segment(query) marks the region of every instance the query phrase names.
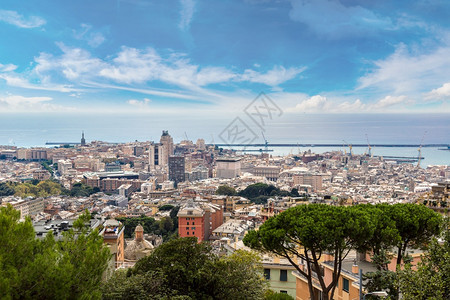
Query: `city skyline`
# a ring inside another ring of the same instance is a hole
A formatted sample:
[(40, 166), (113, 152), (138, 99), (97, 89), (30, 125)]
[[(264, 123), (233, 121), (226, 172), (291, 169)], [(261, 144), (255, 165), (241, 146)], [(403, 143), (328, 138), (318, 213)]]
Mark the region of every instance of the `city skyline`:
[(443, 1), (417, 1), (410, 3), (335, 1), (235, 1), (227, 2), (182, 0), (163, 3), (139, 0), (82, 2), (60, 1), (56, 2), (4, 1), (0, 13), (0, 37), (6, 42), (0, 49), (0, 112), (11, 114), (24, 112), (111, 113), (136, 113), (173, 115), (183, 113), (212, 117), (238, 113), (263, 90), (284, 112), (293, 116), (305, 113), (424, 113), (429, 112), (450, 113), (450, 22), (447, 17), (450, 5)]

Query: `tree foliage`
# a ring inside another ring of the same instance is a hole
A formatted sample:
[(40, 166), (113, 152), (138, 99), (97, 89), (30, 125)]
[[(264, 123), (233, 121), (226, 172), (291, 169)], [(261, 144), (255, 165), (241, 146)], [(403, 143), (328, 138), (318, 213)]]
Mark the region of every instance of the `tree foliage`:
[(294, 300), (294, 298), (286, 293), (279, 293), (269, 289), (265, 292), (264, 299), (265, 300)]
[(169, 211), (173, 209), (174, 207), (175, 206), (168, 204), (166, 204), (164, 205), (160, 207), (159, 206), (159, 211)]
[(54, 181), (50, 180), (39, 181), (35, 181), (22, 183), (8, 183), (9, 187), (14, 190), (14, 195), (22, 198), (31, 197), (44, 197), (56, 195), (60, 195), (63, 188), (60, 184)]
[(63, 189), (62, 194), (74, 197), (88, 197), (93, 194), (101, 191), (98, 187), (92, 187), (83, 183), (79, 182), (74, 184), (70, 190)]
[(5, 182), (1, 182), (3, 183), (0, 183), (0, 197), (3, 196), (9, 196), (14, 195), (15, 192), (14, 189), (10, 186), (11, 185)]
[(418, 263), (416, 271), (410, 263), (405, 265), (405, 269), (398, 272), (398, 281), (399, 289), (404, 299), (419, 300), (423, 299), (446, 300), (450, 295), (450, 241), (449, 218), (447, 217), (444, 223), (442, 238), (442, 242), (439, 242), (437, 238), (432, 239), (427, 251), (422, 260)]
[(166, 241), (176, 237), (178, 230), (178, 221), (177, 214), (180, 207), (173, 207), (170, 212), (169, 217), (165, 217), (158, 221), (151, 217), (144, 216), (128, 218), (124, 217), (117, 218), (117, 220), (122, 222), (125, 226), (124, 234), (125, 238), (132, 238), (134, 234), (134, 231), (137, 225), (142, 225), (145, 233), (158, 235), (162, 236), (164, 241)]
[(220, 185), (216, 191), (216, 194), (219, 195), (233, 196), (237, 194), (235, 189), (232, 187), (225, 185)]
[(422, 248), (429, 243), (433, 236), (438, 235), (441, 229), (442, 217), (430, 209), (423, 205), (409, 204), (396, 204), (383, 207), (383, 212), (389, 215), (389, 216), (395, 223), (395, 227), (401, 239), (393, 246), (397, 246), (397, 265), (400, 265), (408, 247), (418, 249)]
[[(367, 212), (351, 207), (340, 207), (318, 204), (310, 204), (293, 207), (268, 220), (256, 231), (251, 231), (244, 237), (244, 244), (254, 249), (271, 252), (288, 259), (298, 272), (307, 278), (310, 294), (313, 295), (312, 279), (314, 270), (320, 270), (320, 258), (327, 253), (332, 254), (334, 258), (333, 274), (331, 282), (327, 284), (322, 276), (318, 276), (318, 280), (324, 295), (324, 299), (332, 299), (341, 270), (343, 260), (352, 249), (362, 250), (366, 249), (365, 241), (373, 235), (374, 227)], [(302, 268), (292, 260), (293, 256), (301, 257), (306, 263), (306, 268)]]
[(210, 245), (203, 243), (198, 243), (196, 238), (191, 237), (172, 240), (159, 246), (151, 255), (138, 261), (134, 268), (129, 270), (127, 274), (119, 273), (104, 285), (104, 299), (231, 299), (262, 299), (265, 288), (265, 282), (261, 273), (262, 268), (258, 258), (255, 254), (244, 251), (238, 251), (228, 257), (220, 258), (211, 252)]
[(246, 188), (238, 193), (238, 195), (244, 197), (257, 204), (262, 204), (266, 203), (268, 198), (277, 196), (284, 197), (289, 197), (287, 196), (296, 197), (300, 196), (297, 189), (294, 189), (290, 192), (282, 190), (272, 185), (268, 185), (264, 183), (256, 183), (246, 187)]
[[(31, 197), (37, 198), (38, 197), (45, 197), (57, 195), (65, 195), (75, 197), (88, 197), (91, 195), (100, 191), (98, 187), (93, 188), (83, 183), (75, 183), (70, 190), (65, 189), (61, 184), (53, 179), (43, 181), (35, 180), (29, 182), (21, 183), (9, 182), (0, 184), (0, 196), (14, 195), (22, 198)], [(11, 190), (13, 192), (11, 195)]]
[(51, 232), (41, 240), (35, 238), (34, 230), (30, 219), (26, 218), (24, 222), (19, 221), (20, 213), (9, 206), (0, 208), (0, 298), (15, 299), (95, 299), (101, 298), (100, 287), (101, 277), (106, 268), (110, 255), (109, 249), (103, 245), (103, 240), (96, 230), (89, 232), (88, 228), (84, 225), (84, 221), (89, 218), (89, 214), (85, 214), (75, 223), (73, 228), (63, 233), (63, 237), (60, 241), (56, 240)]
[(393, 257), (392, 253), (396, 253), (397, 257), (396, 264), (399, 272), (402, 265), (406, 263), (407, 267), (410, 259), (407, 252), (408, 247), (419, 249), (423, 248), (429, 243), (433, 236), (437, 235), (440, 231), (441, 217), (430, 209), (422, 205), (408, 204), (398, 204), (392, 205), (382, 204), (377, 206), (368, 205), (359, 207), (370, 212), (372, 220), (376, 227), (375, 234), (367, 242), (373, 254), (372, 261), (377, 268), (375, 272), (366, 273), (364, 277), (368, 279), (365, 286), (369, 292), (381, 290), (387, 291), (391, 299), (399, 299), (399, 291), (396, 282), (398, 275), (396, 272), (388, 269), (388, 265)]

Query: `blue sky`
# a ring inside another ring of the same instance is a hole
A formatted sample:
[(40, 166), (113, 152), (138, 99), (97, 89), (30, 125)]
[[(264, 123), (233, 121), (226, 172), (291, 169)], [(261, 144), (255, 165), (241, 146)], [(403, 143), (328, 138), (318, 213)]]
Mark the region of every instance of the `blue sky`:
[(0, 112), (63, 112), (184, 114), (191, 112), (213, 116), (239, 112), (263, 90), (287, 114), (323, 112), (338, 113), (397, 113), (450, 112), (450, 0), (400, 1), (312, 0), (243, 0), (239, 1), (207, 0), (156, 1), (138, 0), (52, 1), (2, 0), (0, 13)]

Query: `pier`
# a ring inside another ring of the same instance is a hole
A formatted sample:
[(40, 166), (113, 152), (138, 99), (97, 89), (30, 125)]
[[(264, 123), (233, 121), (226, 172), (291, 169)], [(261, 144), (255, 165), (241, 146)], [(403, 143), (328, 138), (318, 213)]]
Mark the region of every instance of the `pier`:
[(46, 142), (45, 145), (78, 145), (82, 143), (79, 142)]
[[(222, 147), (267, 147), (265, 146), (274, 147), (348, 147), (348, 145), (343, 145), (342, 143), (338, 144), (317, 144), (283, 143), (276, 143), (267, 145), (265, 144), (219, 144), (219, 143), (215, 146)], [(371, 144), (370, 147), (391, 148), (399, 148), (403, 147), (406, 148), (433, 147), (431, 148), (440, 147), (450, 147), (450, 144), (422, 144), (424, 145), (416, 144)], [(368, 144), (352, 144), (352, 147), (368, 147)]]

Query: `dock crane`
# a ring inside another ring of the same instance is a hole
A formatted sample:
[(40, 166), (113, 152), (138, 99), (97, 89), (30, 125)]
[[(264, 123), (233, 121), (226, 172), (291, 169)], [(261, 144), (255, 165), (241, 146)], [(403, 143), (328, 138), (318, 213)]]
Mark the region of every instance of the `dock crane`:
[(365, 134), (368, 146), (368, 153), (369, 157), (373, 158), (371, 157), (373, 157), (371, 149), (372, 149), (372, 148), (369, 141), (368, 136), (369, 135)]
[(352, 144), (350, 144), (344, 140), (343, 141), (344, 143), (348, 145), (349, 149), (349, 154), (351, 158), (353, 154), (352, 151)]
[(417, 167), (420, 167), (421, 159), (422, 159), (421, 150), (425, 136), (427, 132), (428, 131), (425, 131), (422, 138), (420, 145), (418, 149), (418, 160)]

